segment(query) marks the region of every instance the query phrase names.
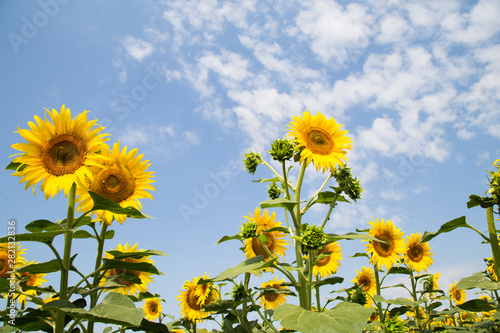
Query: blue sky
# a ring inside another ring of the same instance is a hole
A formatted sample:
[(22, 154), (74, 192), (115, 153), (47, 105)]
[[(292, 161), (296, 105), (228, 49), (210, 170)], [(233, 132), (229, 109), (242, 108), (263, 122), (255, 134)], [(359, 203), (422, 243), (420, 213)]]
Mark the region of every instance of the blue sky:
[[(111, 135), (111, 141), (138, 148), (153, 164), (150, 169), (156, 172), (154, 201), (143, 200), (144, 209), (154, 220), (130, 220), (114, 227), (117, 236), (105, 246), (108, 250), (120, 243), (139, 243), (139, 248), (160, 249), (170, 256), (155, 259), (164, 276), (157, 277), (150, 289), (166, 298), (165, 312), (179, 317), (176, 297), (184, 281), (208, 272), (212, 276), (244, 259), (235, 241), (212, 246), (221, 236), (235, 234), (244, 217), (266, 198), (265, 186), (251, 181), (271, 175), (262, 168), (252, 177), (241, 169), (242, 154), (251, 149), (266, 155), (272, 140), (285, 135), (285, 125), (306, 109), (321, 112), (345, 125), (354, 144), (348, 162), (365, 189), (363, 199), (354, 205), (339, 205), (326, 228), (328, 232), (343, 233), (366, 227), (372, 218), (390, 219), (406, 233), (436, 231), (442, 223), (466, 214), (470, 224), (485, 231), (485, 213), (479, 208), (468, 210), (465, 204), (470, 194), (483, 194), (487, 187), (487, 171), (500, 156), (500, 44), (500, 3), (495, 0), (465, 1), (312, 1), (307, 4), (297, 1), (242, 1), (236, 5), (230, 1), (110, 1), (42, 0), (38, 1), (3, 1), (0, 5), (0, 54), (2, 130), (1, 156), (5, 166), (16, 151), (9, 146), (21, 140), (16, 127), (26, 128), (35, 115), (43, 116), (45, 107), (59, 109), (63, 103), (76, 115), (86, 109)], [(490, 251), (472, 231), (458, 230), (432, 240), (435, 263), (429, 272), (442, 272), (442, 287), (470, 273), (484, 269), (482, 260)], [(6, 171), (2, 175), (3, 197), (0, 201), (1, 220), (17, 219), (20, 233), (28, 222), (41, 218), (56, 220), (64, 217), (66, 202), (63, 194), (47, 202), (38, 189), (36, 198)], [(360, 242), (343, 242), (344, 262), (338, 273), (349, 282), (366, 261), (347, 257), (364, 249)], [(94, 259), (89, 240), (74, 243), (81, 265), (91, 265)], [(42, 245), (27, 244), (29, 260), (44, 261), (52, 258)], [(310, 170), (304, 195), (313, 193), (324, 177)], [(307, 222), (321, 220), (325, 210), (318, 208), (311, 212)]]

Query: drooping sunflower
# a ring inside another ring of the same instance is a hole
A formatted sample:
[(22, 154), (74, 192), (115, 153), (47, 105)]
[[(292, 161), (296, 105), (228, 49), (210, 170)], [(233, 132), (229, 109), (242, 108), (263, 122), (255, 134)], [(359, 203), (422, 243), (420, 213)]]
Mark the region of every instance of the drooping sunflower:
[(157, 298), (148, 298), (143, 306), (145, 317), (147, 320), (152, 321), (156, 320), (161, 315), (162, 311), (161, 299)]
[[(113, 150), (103, 150), (102, 155), (108, 158), (101, 166), (95, 166), (91, 168), (93, 176), (86, 178), (82, 187), (78, 187), (77, 190), (79, 204), (76, 211), (83, 212), (90, 210), (93, 206), (93, 201), (87, 191), (92, 191), (98, 194), (114, 201), (124, 207), (131, 206), (142, 211), (142, 205), (139, 199), (148, 198), (153, 200), (152, 194), (146, 190), (154, 191), (156, 189), (150, 184), (154, 182), (152, 171), (146, 171), (151, 164), (148, 160), (142, 160), (143, 155), (137, 155), (137, 148), (127, 152), (127, 146), (120, 150), (120, 142), (113, 144)], [(96, 214), (98, 220), (103, 220), (110, 226), (113, 220), (117, 220), (120, 224), (125, 221), (127, 216), (123, 214), (114, 214), (108, 211), (100, 210)]]
[(287, 137), (292, 137), (298, 148), (302, 150), (300, 154), (300, 162), (309, 164), (313, 160), (316, 170), (321, 169), (323, 173), (326, 171), (333, 171), (336, 165), (344, 165), (347, 160), (346, 151), (352, 149), (352, 140), (346, 136), (347, 130), (341, 130), (342, 125), (337, 123), (333, 118), (327, 119), (322, 113), (318, 112), (316, 116), (311, 115), (308, 109), (303, 114), (302, 118), (298, 117), (293, 117), (293, 121), (288, 125), (290, 131)]
[(217, 291), (213, 288), (210, 288), (210, 295), (203, 300), (202, 301), (198, 295), (197, 297), (197, 289), (201, 287), (198, 283), (201, 277), (192, 279), (192, 281), (187, 281), (185, 282), (182, 290), (180, 290), (180, 295), (177, 296), (177, 300), (180, 301), (181, 315), (185, 318), (191, 321), (195, 321), (196, 320), (201, 321), (210, 315), (210, 312), (203, 310), (206, 305), (211, 303), (219, 298)]
[(385, 242), (371, 241), (371, 239), (367, 245), (366, 243), (367, 252), (370, 256), (370, 263), (377, 264), (379, 268), (383, 268), (384, 266), (389, 270), (393, 265), (397, 266), (401, 255), (404, 251), (404, 246), (403, 235), (405, 234), (395, 227), (391, 221), (382, 219), (381, 220), (375, 219), (369, 223), (372, 227), (369, 231), (369, 235)]
[(423, 280), (424, 286), (424, 291), (428, 291), (429, 297), (432, 298), (436, 295), (435, 290), (440, 290), (440, 286), (438, 282), (441, 275), (438, 271), (437, 273), (429, 275), (428, 277)]
[(490, 278), (494, 281), (498, 281), (498, 278), (496, 274), (494, 261), (492, 256), (488, 258), (485, 258), (485, 261), (487, 265), (487, 273)]
[[(48, 275), (42, 273), (38, 274), (32, 274), (28, 272), (20, 273), (21, 284), (20, 288), (23, 289), (22, 286), (23, 284), (32, 287), (41, 287), (45, 281), (46, 282), (48, 281), (44, 277)], [(20, 294), (17, 299), (20, 304), (23, 304), (27, 302), (29, 296), (22, 294)], [(31, 295), (35, 295), (37, 294), (36, 290), (24, 290), (24, 292)], [(25, 265), (30, 265), (35, 264), (33, 260), (30, 262)]]
[(452, 300), (454, 300), (456, 304), (461, 304), (465, 302), (466, 298), (466, 293), (464, 289), (461, 289), (457, 288), (457, 284), (459, 284), (455, 281), (454, 283), (449, 286), (449, 294)]
[(13, 144), (13, 148), (23, 152), (12, 156), (19, 155), (12, 162), (21, 164), (13, 175), (20, 177), (20, 183), (26, 182), (25, 190), (32, 186), (35, 195), (35, 185), (42, 181), (41, 188), (47, 200), (49, 196), (53, 197), (63, 189), (66, 197), (72, 184), (78, 179), (93, 178), (89, 166), (101, 166), (102, 157), (98, 152), (107, 149), (105, 142), (107, 134), (99, 134), (105, 128), (96, 124), (97, 120), (87, 121), (87, 110), (72, 119), (70, 110), (63, 105), (59, 114), (55, 109), (45, 111), (49, 115), (50, 121), (46, 115), (44, 121), (39, 116), (34, 116), (36, 123), (28, 122), (30, 129), (18, 129), (18, 133), (28, 142)]
[(340, 262), (342, 261), (342, 256), (340, 244), (337, 242), (333, 242), (326, 245), (319, 253), (319, 255), (329, 253), (328, 255), (319, 259), (317, 263), (313, 267), (313, 275), (320, 274), (321, 278), (323, 278), (335, 274), (340, 266)]
[[(271, 216), (267, 210), (263, 210), (262, 215), (258, 206), (255, 210), (254, 215), (245, 216), (245, 218), (257, 224), (257, 234), (261, 234), (265, 235), (267, 239), (264, 243), (265, 246), (271, 254), (271, 255), (284, 257), (287, 245), (290, 245), (287, 241), (283, 239), (287, 235), (283, 232), (277, 231), (265, 232), (266, 230), (277, 227), (281, 227), (281, 222), (275, 222), (275, 215), (274, 211)], [(257, 237), (253, 237), (246, 240), (244, 249), (247, 259), (258, 255), (262, 255), (266, 261), (270, 259), (269, 253), (266, 250), (261, 244)]]
[(362, 266), (362, 270), (360, 271), (356, 271), (357, 273), (356, 277), (352, 280), (350, 281), (352, 282), (356, 285), (362, 287), (364, 291), (368, 294), (372, 296), (375, 295), (376, 291), (376, 282), (374, 273), (372, 269), (368, 267)]
[[(153, 280), (152, 273), (126, 269), (114, 268), (106, 271), (104, 278), (100, 281), (100, 285), (104, 284), (109, 279), (112, 277), (118, 276), (125, 273), (129, 273), (134, 275), (141, 280), (141, 283), (137, 283), (130, 281), (127, 279), (116, 279), (113, 281), (119, 282), (125, 286), (112, 289), (109, 290), (113, 292), (118, 292), (124, 295), (132, 295), (137, 294), (140, 292), (147, 292), (147, 287)], [(124, 246), (118, 243), (116, 250), (124, 253), (135, 252), (142, 252), (145, 251), (141, 249), (137, 250), (137, 243), (131, 247), (127, 242)], [(136, 263), (145, 262), (153, 264), (152, 259), (148, 258), (151, 256), (145, 256), (140, 258), (127, 258), (119, 259), (125, 262), (131, 262)], [(106, 257), (109, 259), (114, 259), (113, 255), (106, 253)]]
[(431, 266), (433, 262), (433, 258), (430, 256), (434, 254), (430, 252), (430, 246), (428, 242), (421, 242), (422, 237), (422, 233), (410, 234), (405, 241), (404, 259), (409, 268), (414, 270), (418, 273), (425, 271)]
[[(260, 306), (264, 306), (265, 310), (274, 309), (283, 304), (286, 303), (286, 295), (279, 293), (269, 293), (262, 296), (260, 302)], [(277, 276), (275, 276), (274, 279), (267, 282), (262, 283), (261, 286), (263, 288), (271, 288), (279, 290), (288, 289), (282, 285), (285, 279), (277, 280)]]
[(14, 246), (11, 246), (12, 244), (6, 243), (0, 243), (0, 278), (6, 278), (10, 277), (10, 272), (14, 271), (21, 266), (25, 265), (26, 261), (23, 257), (27, 249), (22, 249), (20, 244), (18, 243), (13, 244)]

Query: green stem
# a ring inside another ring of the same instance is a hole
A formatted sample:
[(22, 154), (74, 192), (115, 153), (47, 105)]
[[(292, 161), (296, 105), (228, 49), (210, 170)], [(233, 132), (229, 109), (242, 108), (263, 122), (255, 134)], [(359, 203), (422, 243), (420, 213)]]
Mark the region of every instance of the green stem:
[(291, 198), (289, 188), (287, 173), (286, 168), (285, 161), (282, 162), (283, 180), (283, 186), (285, 187), (285, 191), (286, 199), (291, 200)]
[[(309, 302), (308, 300), (307, 283), (306, 279), (302, 274), (298, 274), (299, 290), (299, 296), (300, 306), (305, 309), (309, 310), (308, 306)], [(305, 161), (304, 161), (301, 166), (294, 195), (294, 201), (298, 203), (300, 202), (300, 193), (303, 180), (305, 172), (307, 165)], [(300, 204), (297, 204), (294, 211), (295, 235), (300, 238), (301, 234), (301, 217)], [(295, 247), (296, 259), (297, 267), (300, 269), (304, 267), (303, 259), (302, 254), (301, 243), (296, 241), (294, 243)]]
[[(377, 295), (380, 295), (381, 297), (381, 285), (379, 275), (379, 271), (378, 264), (375, 264), (374, 267), (375, 278), (376, 284), (376, 289)], [(384, 323), (385, 321), (384, 315), (381, 302), (376, 302), (379, 315), (379, 319), (381, 323)], [(385, 328), (385, 323), (384, 326)]]
[[(270, 164), (263, 160), (262, 163), (263, 164), (265, 165), (278, 177), (279, 181), (284, 182), (284, 184), (288, 186), (293, 190), (295, 190), (293, 186), (285, 181), (283, 177), (273, 168)], [(284, 172), (284, 175), (286, 175), (286, 172)]]
[[(75, 206), (76, 192), (76, 183), (73, 183), (70, 189), (68, 197), (68, 206), (66, 224), (65, 230), (69, 231), (64, 234), (64, 246), (63, 263), (61, 269), (61, 274), (59, 296), (60, 300), (68, 300), (68, 287), (69, 273), (71, 254), (71, 249), (73, 233), (70, 231), (73, 227), (74, 219)], [(64, 322), (65, 316), (63, 312), (58, 312), (56, 320), (56, 324), (55, 333), (63, 333), (65, 324)]]
[(493, 256), (495, 272), (497, 277), (500, 277), (500, 249), (496, 229), (493, 212), (493, 206), (491, 206), (486, 208), (486, 213), (488, 229), (490, 242), (491, 247)]
[(332, 201), (330, 205), (328, 213), (327, 213), (321, 227), (323, 230), (326, 224), (329, 219), (331, 213), (333, 209), (334, 208), (340, 192), (336, 191), (335, 196)]
[(314, 200), (324, 188), (333, 175), (331, 172), (330, 174), (326, 179), (322, 185), (318, 190), (309, 200), (301, 212), (303, 216), (303, 214), (312, 206), (313, 199)]
[[(416, 289), (416, 282), (413, 274), (413, 270), (410, 269), (410, 277), (412, 289), (411, 294), (414, 301), (418, 301)], [(423, 333), (423, 330), (421, 321), (420, 310), (420, 306), (417, 305), (415, 308), (415, 313), (419, 330), (420, 333)]]
[[(322, 312), (322, 310), (320, 300), (320, 287), (321, 286), (317, 285), (315, 287), (315, 293), (317, 306), (317, 310), (318, 312)], [(316, 278), (316, 281), (319, 281), (320, 277), (319, 273)]]
[(308, 277), (307, 281), (308, 285), (307, 284), (308, 298), (308, 308), (306, 309), (310, 310), (312, 305), (312, 283), (313, 269), (313, 265), (315, 253), (317, 251), (310, 250), (308, 254), (309, 254), (308, 260), (307, 265), (308, 263)]
[[(106, 233), (108, 225), (103, 219), (101, 226), (101, 230), (100, 235), (97, 235), (98, 247), (97, 253), (96, 255), (95, 270), (93, 275), (93, 279), (92, 288), (96, 288), (99, 283), (99, 278), (100, 274), (99, 269), (101, 265), (102, 258), (104, 246)], [(97, 305), (98, 298), (98, 294), (93, 292), (90, 296), (90, 309)], [(87, 332), (89, 333), (93, 333), (94, 326), (94, 322), (90, 321), (89, 320)]]

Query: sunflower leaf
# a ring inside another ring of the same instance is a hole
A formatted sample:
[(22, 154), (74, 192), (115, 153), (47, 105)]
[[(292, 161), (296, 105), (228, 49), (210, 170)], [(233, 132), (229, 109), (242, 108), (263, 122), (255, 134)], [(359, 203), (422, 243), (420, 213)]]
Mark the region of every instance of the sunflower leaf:
[(103, 210), (109, 211), (115, 214), (124, 214), (129, 217), (136, 218), (151, 218), (149, 215), (141, 213), (140, 211), (135, 208), (131, 207), (121, 207), (119, 204), (112, 200), (102, 196), (94, 192), (90, 191), (89, 190), (89, 194), (94, 201), (94, 205), (90, 211)]
[(227, 280), (232, 279), (243, 273), (247, 273), (269, 267), (273, 265), (277, 258), (272, 259), (268, 261), (265, 261), (263, 255), (258, 255), (258, 256), (250, 258), (231, 268), (227, 269), (222, 272), (216, 277), (212, 279), (202, 279), (207, 282), (201, 282), (201, 278), (199, 284), (209, 282), (214, 282)]
[(327, 242), (329, 243), (340, 240), (350, 240), (354, 239), (369, 240), (376, 241), (382, 243), (388, 243), (375, 237), (369, 235), (365, 233), (358, 233), (350, 232), (352, 233), (342, 234), (344, 235), (328, 234), (327, 237)]
[(96, 238), (95, 236), (91, 235), (88, 231), (84, 230), (76, 230), (73, 234), (73, 238), (78, 239), (95, 238)]
[(495, 308), (495, 307), (486, 300), (482, 299), (473, 299), (461, 304), (456, 305), (460, 308), (460, 309), (475, 312), (482, 312), (491, 311), (497, 308)]
[(132, 252), (123, 252), (115, 250), (112, 250), (108, 251), (104, 251), (107, 253), (111, 255), (113, 255), (114, 259), (120, 259), (131, 258), (138, 259), (152, 255), (157, 255), (164, 256), (168, 255), (159, 250), (151, 250)]
[[(15, 234), (15, 242), (26, 241), (32, 241), (46, 243), (51, 243), (55, 237), (61, 234), (74, 231), (74, 229), (67, 229), (63, 230), (55, 230), (43, 232), (39, 232), (20, 234)], [(9, 242), (12, 236), (7, 236), (0, 238), (0, 243), (4, 243)]]
[(468, 277), (463, 278), (458, 282), (456, 287), (459, 289), (463, 289), (465, 290), (469, 289), (478, 288), (486, 290), (496, 290), (500, 289), (500, 283), (496, 282), (492, 282), (491, 280), (485, 278), (483, 272), (477, 272), (472, 275)]
[(21, 171), (28, 165), (26, 164), (19, 163), (17, 162), (12, 162), (12, 161), (6, 166), (5, 170)]
[(237, 234), (233, 236), (224, 236), (215, 243), (214, 245), (216, 245), (223, 242), (235, 239), (241, 240), (242, 238), (243, 237), (239, 234)]
[(139, 327), (130, 327), (126, 328), (129, 329), (135, 332), (139, 332), (158, 333), (166, 333), (170, 332), (165, 324), (152, 322), (145, 319), (142, 319), (141, 323)]
[(373, 310), (354, 303), (342, 302), (337, 305), (334, 309), (322, 312), (318, 312), (306, 310), (298, 306), (290, 304), (284, 304), (275, 309), (273, 316), (275, 320), (280, 320), (283, 327), (305, 333), (342, 333), (361, 332), (366, 322)]
[(464, 216), (457, 218), (443, 224), (437, 232), (431, 232), (425, 231), (422, 237), (421, 243), (422, 242), (427, 242), (429, 241), (440, 234), (449, 232), (453, 230), (458, 228), (463, 227), (471, 228), (471, 226), (466, 223), (466, 218), (467, 217)]
[(341, 195), (337, 195), (335, 192), (329, 191), (324, 191), (319, 193), (317, 198), (315, 201), (316, 203), (325, 204), (331, 204), (334, 199), (338, 202), (350, 202), (345, 197)]
[(103, 265), (101, 268), (102, 270), (117, 269), (132, 270), (137, 271), (144, 272), (157, 275), (163, 275), (153, 264), (146, 262), (129, 262), (121, 260), (115, 259), (103, 259)]
[(344, 281), (344, 278), (335, 276), (333, 277), (327, 278), (319, 281), (315, 284), (314, 285), (313, 287), (319, 287), (325, 285), (331, 285), (341, 283)]
[(63, 229), (63, 226), (59, 224), (52, 222), (48, 220), (40, 219), (42, 220), (36, 220), (29, 223), (24, 227), (27, 231), (35, 233), (36, 232), (48, 231), (55, 230), (59, 230)]
[(259, 203), (262, 209), (269, 208), (281, 207), (286, 209), (290, 211), (291, 213), (295, 207), (295, 206), (299, 204), (299, 202), (294, 202), (284, 198), (276, 198), (278, 199), (267, 200)]
[(277, 177), (273, 177), (275, 178), (262, 179), (258, 180), (253, 180), (252, 182), (264, 183), (265, 182), (277, 182), (281, 180)]

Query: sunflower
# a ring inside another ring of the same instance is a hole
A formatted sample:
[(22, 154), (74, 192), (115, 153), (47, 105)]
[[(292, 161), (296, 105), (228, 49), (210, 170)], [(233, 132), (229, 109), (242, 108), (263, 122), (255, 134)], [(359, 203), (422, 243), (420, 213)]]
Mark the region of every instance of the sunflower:
[(352, 282), (356, 285), (362, 287), (365, 292), (373, 296), (376, 292), (376, 282), (373, 270), (372, 269), (368, 267), (362, 266), (362, 270), (360, 271), (356, 271), (357, 273), (356, 277), (352, 280), (350, 281)]
[(416, 234), (411, 234), (405, 242), (404, 258), (409, 268), (414, 270), (418, 273), (423, 271), (427, 271), (427, 268), (431, 266), (433, 262), (431, 255), (434, 253), (430, 253), (430, 246), (428, 242), (421, 243), (422, 236), (420, 232)]
[(210, 288), (210, 293), (204, 300), (200, 299), (198, 290), (202, 285), (198, 285), (199, 280), (203, 277), (199, 276), (201, 277), (195, 278), (191, 281), (187, 281), (184, 283), (183, 290), (180, 291), (181, 294), (177, 296), (177, 300), (180, 301), (181, 315), (185, 318), (191, 321), (200, 320), (209, 316), (210, 312), (204, 311), (202, 310), (206, 305), (211, 303), (219, 298), (217, 292), (214, 288)]
[(245, 242), (244, 252), (247, 258), (251, 258), (261, 254), (266, 261), (270, 259), (269, 252), (274, 256), (279, 256), (284, 257), (287, 245), (290, 245), (287, 241), (283, 239), (287, 235), (284, 233), (279, 231), (265, 232), (266, 230), (277, 227), (281, 227), (281, 222), (275, 222), (275, 215), (274, 211), (271, 216), (267, 210), (263, 210), (262, 216), (259, 208), (257, 207), (254, 212), (254, 215), (245, 216), (246, 219), (257, 224), (257, 235), (265, 235), (267, 239), (264, 244), (268, 251), (266, 251), (257, 237), (248, 238)]
[(440, 285), (438, 284), (439, 278), (441, 275), (438, 271), (436, 274), (432, 274), (427, 277), (424, 281), (424, 291), (428, 291), (429, 297), (433, 298), (435, 295), (435, 293), (431, 291), (436, 290), (440, 290)]
[[(269, 293), (262, 296), (260, 302), (260, 306), (264, 306), (265, 310), (274, 309), (283, 304), (286, 303), (286, 298), (285, 294), (277, 293)], [(286, 287), (281, 285), (285, 279), (277, 280), (277, 275), (274, 279), (267, 282), (261, 284), (261, 288), (271, 288), (275, 289), (280, 290), (286, 289)]]
[(157, 298), (147, 298), (143, 307), (145, 315), (145, 318), (150, 321), (154, 321), (156, 319), (161, 316), (162, 310), (161, 299)]
[(303, 117), (293, 117), (293, 121), (288, 125), (290, 131), (287, 137), (291, 136), (299, 149), (303, 148), (300, 154), (300, 160), (301, 164), (305, 159), (307, 166), (312, 160), (317, 170), (322, 169), (323, 174), (326, 170), (333, 171), (337, 165), (344, 165), (347, 159), (345, 150), (351, 149), (352, 140), (346, 136), (347, 130), (341, 130), (341, 124), (336, 123), (333, 118), (327, 119), (322, 113), (318, 112), (316, 116), (312, 116), (308, 110), (303, 113)]
[(379, 268), (385, 267), (389, 270), (393, 265), (397, 265), (401, 254), (404, 252), (404, 242), (402, 238), (404, 234), (400, 230), (395, 227), (391, 221), (382, 219), (380, 222), (377, 218), (368, 223), (373, 227), (369, 231), (369, 235), (385, 242), (371, 241), (366, 245), (367, 253), (371, 254), (370, 263), (377, 264)]
[[(83, 212), (90, 210), (93, 206), (93, 201), (87, 191), (93, 191), (119, 204), (123, 207), (131, 206), (142, 211), (142, 206), (139, 199), (148, 198), (153, 200), (152, 195), (147, 190), (155, 191), (155, 188), (151, 185), (154, 172), (146, 171), (151, 164), (148, 160), (142, 160), (143, 155), (137, 155), (137, 149), (133, 149), (127, 153), (127, 146), (120, 151), (120, 142), (113, 144), (113, 151), (105, 150), (101, 153), (108, 159), (100, 166), (91, 167), (93, 178), (87, 177), (82, 187), (77, 188), (78, 199), (79, 203), (76, 211)], [(108, 211), (100, 210), (97, 213), (97, 220), (103, 220), (110, 226), (114, 218), (121, 224), (128, 217), (124, 214), (114, 214)]]
[(333, 242), (326, 245), (319, 253), (319, 255), (329, 253), (329, 254), (324, 257), (320, 258), (317, 263), (313, 267), (313, 273), (315, 276), (319, 273), (322, 278), (335, 274), (340, 266), (340, 262), (342, 261), (342, 257), (340, 245), (338, 242)]
[(45, 121), (38, 116), (34, 116), (36, 123), (28, 122), (30, 129), (18, 129), (18, 133), (28, 142), (13, 144), (12, 148), (22, 151), (12, 162), (21, 164), (13, 175), (20, 177), (20, 183), (26, 182), (25, 190), (32, 186), (35, 195), (35, 185), (41, 181), (41, 189), (45, 194), (45, 198), (53, 197), (63, 189), (66, 197), (73, 183), (86, 177), (93, 178), (89, 166), (101, 166), (102, 156), (96, 152), (106, 149), (107, 134), (99, 134), (104, 128), (96, 124), (97, 120), (87, 121), (87, 110), (72, 119), (70, 110), (63, 105), (59, 114), (56, 109), (46, 109), (50, 120), (45, 115)]
[(494, 281), (498, 281), (498, 279), (495, 270), (495, 266), (494, 261), (492, 257), (488, 257), (490, 258), (485, 258), (485, 262), (487, 263), (487, 275)]
[[(101, 285), (105, 283), (108, 278), (117, 276), (125, 273), (129, 273), (134, 275), (141, 280), (141, 283), (136, 283), (123, 279), (116, 279), (113, 281), (119, 282), (125, 286), (112, 289), (109, 291), (118, 292), (124, 295), (132, 295), (137, 294), (140, 292), (147, 292), (147, 287), (153, 280), (151, 273), (125, 269), (114, 268), (106, 271), (105, 276), (100, 283)], [(126, 243), (125, 246), (118, 244), (116, 250), (124, 253), (135, 252), (142, 252), (142, 249), (137, 250), (137, 242), (133, 247)], [(125, 262), (130, 262), (137, 263), (144, 262), (153, 264), (153, 260), (149, 259), (150, 256), (145, 256), (140, 258), (130, 258), (119, 259)], [(107, 259), (114, 259), (113, 255), (106, 253)]]
[[(34, 287), (41, 287), (43, 283), (48, 281), (47, 280), (43, 278), (48, 275), (42, 273), (38, 274), (32, 274), (28, 272), (24, 272), (19, 274), (22, 282), (23, 283), (27, 286)], [(27, 301), (28, 296), (23, 294), (20, 294), (17, 299), (21, 305)], [(37, 294), (36, 290), (27, 290), (23, 292), (31, 295), (35, 295)], [(26, 264), (29, 265), (35, 264), (34, 261), (30, 262)], [(20, 287), (22, 290), (22, 285)]]
[(449, 286), (449, 294), (452, 299), (453, 300), (457, 303), (455, 304), (461, 304), (465, 302), (466, 298), (466, 294), (465, 290), (457, 288), (457, 282), (455, 281), (454, 283)]
[(0, 278), (6, 278), (10, 277), (11, 272), (14, 272), (17, 268), (26, 264), (26, 260), (22, 257), (24, 253), (25, 255), (26, 249), (21, 249), (21, 245), (18, 243), (0, 243)]

